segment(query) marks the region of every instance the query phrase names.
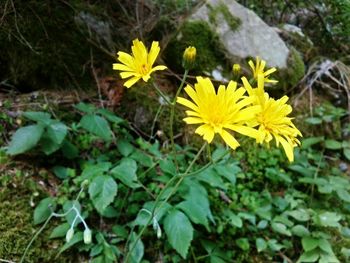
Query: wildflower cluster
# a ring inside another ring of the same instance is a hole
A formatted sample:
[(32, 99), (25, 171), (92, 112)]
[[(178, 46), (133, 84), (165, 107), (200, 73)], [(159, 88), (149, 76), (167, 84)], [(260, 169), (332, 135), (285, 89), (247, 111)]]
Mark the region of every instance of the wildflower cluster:
[[(273, 68), (265, 70), (266, 62), (257, 56), (255, 65), (251, 59), (248, 63), (252, 72), (252, 77), (250, 81), (243, 75), (241, 87), (236, 81), (230, 81), (227, 86), (221, 85), (216, 89), (210, 79), (198, 76), (194, 86), (188, 85), (184, 89), (189, 98), (177, 97), (176, 102), (188, 108), (184, 121), (188, 124), (196, 124), (200, 126), (194, 131), (201, 136), (206, 142), (211, 143), (217, 133), (230, 148), (235, 149), (240, 145), (234, 134), (238, 133), (253, 138), (260, 144), (269, 144), (274, 138), (277, 146), (282, 145), (287, 157), (291, 163), (294, 159), (293, 149), (300, 144), (297, 137), (302, 135), (292, 122), (292, 118), (287, 116), (292, 112), (292, 107), (287, 104), (288, 97), (284, 96), (277, 100), (271, 98), (265, 90), (265, 83), (273, 84), (278, 82), (268, 77), (277, 69)], [(113, 65), (113, 69), (122, 71), (120, 74), (121, 78), (131, 77), (124, 85), (129, 88), (141, 79), (147, 82), (152, 72), (166, 69), (166, 66), (160, 66), (152, 67), (160, 50), (158, 42), (153, 42), (149, 53), (142, 42), (137, 39), (133, 41), (132, 55), (122, 52), (118, 52), (118, 59), (122, 64), (118, 63)], [(196, 48), (191, 46), (186, 49), (183, 56), (183, 65), (186, 70), (190, 69), (194, 63), (196, 55)], [(233, 73), (237, 75), (240, 71), (240, 65), (236, 63), (233, 67)]]

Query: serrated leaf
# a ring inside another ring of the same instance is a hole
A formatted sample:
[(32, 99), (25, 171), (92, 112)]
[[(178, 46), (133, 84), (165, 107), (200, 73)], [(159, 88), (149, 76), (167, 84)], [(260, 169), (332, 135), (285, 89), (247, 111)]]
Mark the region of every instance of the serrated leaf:
[(342, 143), (338, 141), (331, 139), (327, 139), (329, 140), (325, 140), (325, 148), (328, 149), (334, 150), (338, 150), (342, 148)]
[(100, 116), (93, 114), (90, 114), (83, 116), (79, 123), (81, 127), (90, 132), (103, 139), (108, 142), (112, 140), (112, 132), (109, 124), (106, 120), (106, 119)]
[(240, 172), (242, 172), (241, 171), (240, 167), (235, 164), (231, 163), (232, 164), (224, 164), (226, 165), (220, 164), (215, 166), (214, 168), (218, 174), (224, 177), (225, 178), (234, 185), (236, 184), (236, 174)]
[(18, 129), (12, 137), (12, 138), (7, 150), (7, 154), (11, 155), (15, 155), (23, 153), (31, 149), (38, 144), (39, 141), (43, 133), (44, 129), (43, 125), (30, 125), (22, 128)]
[(115, 197), (117, 194), (117, 184), (114, 179), (110, 176), (102, 175), (98, 175), (100, 176), (95, 177), (89, 186), (89, 192), (90, 198), (95, 206), (96, 210), (102, 213), (105, 208), (111, 203), (113, 202)]
[(97, 112), (98, 113), (100, 114), (110, 121), (116, 123), (114, 124), (119, 124), (125, 122), (123, 119), (115, 115), (116, 114), (106, 109), (98, 109)]
[(190, 244), (193, 238), (193, 228), (189, 220), (185, 214), (178, 210), (174, 210), (169, 214), (168, 214), (164, 221), (164, 228), (166, 235), (167, 233), (168, 240), (171, 246), (185, 259), (187, 255)]
[(314, 238), (310, 237), (303, 237), (302, 239), (302, 243), (303, 249), (307, 252), (313, 250), (317, 247), (318, 247), (319, 243), (319, 239)]
[(310, 235), (310, 232), (309, 231), (305, 226), (301, 225), (296, 225), (294, 226), (293, 226), (291, 230), (294, 235), (301, 237), (305, 237)]
[(192, 222), (196, 224), (200, 224), (204, 225), (208, 230), (209, 228), (207, 214), (208, 213), (202, 205), (194, 200), (186, 200), (177, 205), (176, 207), (184, 211), (186, 215), (190, 218)]
[(208, 168), (201, 172), (197, 175), (196, 176), (197, 179), (204, 182), (209, 184), (210, 186), (220, 188), (226, 190), (225, 184), (219, 174), (211, 167)]
[(125, 157), (129, 156), (134, 150), (134, 146), (128, 141), (124, 139), (121, 139), (117, 141), (117, 147), (119, 152)]
[(60, 145), (63, 141), (67, 134), (68, 129), (66, 125), (60, 122), (55, 122), (57, 123), (53, 123), (47, 127), (46, 133), (51, 140), (57, 144), (59, 144)]
[(304, 252), (300, 257), (297, 262), (299, 263), (304, 262), (316, 262), (318, 259), (320, 255), (319, 254), (317, 251), (306, 251), (308, 252)]
[(256, 241), (256, 246), (257, 250), (259, 253), (265, 250), (266, 250), (267, 246), (267, 244), (265, 240), (261, 238), (257, 238)]
[(276, 222), (272, 222), (271, 226), (274, 231), (281, 234), (289, 236), (293, 235), (291, 233), (284, 224)]
[(102, 175), (106, 173), (110, 168), (111, 167), (111, 163), (109, 162), (99, 162), (95, 164), (90, 164), (85, 167), (80, 177), (78, 178), (77, 179), (78, 182), (81, 182), (85, 180), (92, 180), (93, 178), (94, 177), (98, 175)]
[[(40, 201), (40, 202), (34, 211), (34, 224), (38, 224), (42, 223), (47, 220), (56, 206), (56, 204), (53, 198), (49, 197)], [(50, 208), (51, 206), (51, 210)]]
[(164, 173), (169, 173), (167, 174), (175, 175), (177, 174), (176, 167), (173, 161), (168, 159), (162, 159), (161, 161), (160, 159), (159, 166)]
[(62, 237), (64, 237), (69, 229), (70, 227), (71, 226), (67, 223), (62, 223), (64, 224), (61, 224), (54, 228), (52, 232), (49, 237), (51, 239)]
[(92, 113), (96, 110), (96, 107), (94, 105), (90, 104), (88, 104), (80, 102), (79, 104), (75, 105), (75, 108), (83, 112), (91, 114)]
[(140, 184), (138, 183), (136, 171), (137, 171), (137, 164), (134, 159), (127, 158), (123, 158), (120, 163), (120, 164), (113, 168), (110, 172), (113, 176), (114, 178), (118, 179), (124, 183), (126, 185), (131, 188), (136, 188), (140, 186)]
[(21, 115), (28, 119), (38, 122), (40, 122), (46, 125), (48, 125), (54, 120), (51, 120), (51, 115), (49, 113), (45, 112), (25, 112)]

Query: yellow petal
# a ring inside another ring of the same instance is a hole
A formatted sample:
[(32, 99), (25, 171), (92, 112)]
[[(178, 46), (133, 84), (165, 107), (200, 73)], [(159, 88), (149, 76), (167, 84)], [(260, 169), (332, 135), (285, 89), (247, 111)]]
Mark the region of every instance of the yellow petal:
[(150, 74), (151, 73), (155, 71), (168, 69), (167, 68), (167, 67), (163, 65), (160, 65), (156, 66), (150, 70)]
[(199, 134), (199, 135), (203, 136), (203, 139), (207, 141), (210, 144), (213, 139), (215, 134), (213, 128), (209, 125), (207, 124), (205, 124), (200, 126), (196, 129), (195, 133)]
[(237, 132), (243, 135), (256, 139), (261, 137), (261, 135), (259, 131), (253, 128), (241, 125), (227, 125), (225, 127)]
[(118, 54), (118, 60), (122, 63), (130, 67), (134, 68), (134, 59), (130, 54), (120, 51), (116, 54)]
[(114, 63), (113, 66), (113, 70), (128, 71), (134, 71), (134, 69), (127, 66), (123, 64), (118, 63)]
[(128, 78), (134, 76), (135, 76), (135, 72), (121, 72), (120, 75), (122, 79)]
[(189, 85), (187, 85), (184, 90), (185, 90), (185, 91), (194, 102), (198, 105), (199, 102), (196, 91)]
[(197, 112), (199, 112), (199, 110), (197, 106), (195, 104), (188, 100), (184, 98), (180, 97), (177, 98), (177, 103), (181, 104)]
[(199, 118), (191, 117), (187, 117), (183, 119), (187, 124), (196, 124), (203, 123), (203, 120)]
[(159, 43), (157, 41), (153, 41), (148, 55), (148, 61), (147, 61), (150, 66), (152, 66), (154, 63), (160, 51)]
[(220, 135), (223, 139), (227, 145), (233, 149), (235, 149), (240, 145), (236, 139), (228, 132), (224, 130), (222, 130), (220, 134)]
[[(286, 141), (283, 137), (279, 136), (278, 136), (279, 138), (278, 139), (280, 143), (281, 143), (283, 147), (287, 157), (290, 162), (293, 162), (294, 160), (294, 155), (293, 146)], [(277, 142), (277, 137), (276, 140)]]
[(271, 68), (264, 72), (264, 75), (265, 77), (271, 74), (277, 70), (274, 66), (273, 68)]
[(140, 80), (140, 77), (135, 77), (131, 78), (124, 83), (124, 86), (128, 88), (129, 88), (133, 85), (139, 80)]

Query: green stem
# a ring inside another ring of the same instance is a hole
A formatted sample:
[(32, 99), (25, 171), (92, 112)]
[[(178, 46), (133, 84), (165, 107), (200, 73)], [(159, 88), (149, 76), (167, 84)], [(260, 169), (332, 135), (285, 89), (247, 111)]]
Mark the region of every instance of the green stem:
[[(124, 263), (128, 263), (129, 258), (137, 243), (142, 236), (147, 227), (151, 222), (152, 220), (156, 215), (155, 210), (158, 209), (158, 211), (159, 211), (162, 206), (169, 200), (176, 191), (185, 177), (189, 172), (192, 167), (198, 159), (201, 154), (205, 148), (207, 143), (205, 143), (198, 152), (184, 173), (180, 175), (176, 175), (171, 178), (164, 187), (156, 199), (151, 213), (152, 214), (146, 223), (141, 230), (127, 254), (125, 258), (125, 259)], [(160, 200), (164, 193), (168, 188), (178, 177), (179, 179), (175, 186), (170, 193), (162, 203), (160, 203), (159, 208), (157, 208), (158, 202), (159, 204)]]
[(152, 83), (157, 93), (164, 99), (166, 103), (170, 105), (172, 104), (166, 96), (159, 88), (155, 82), (154, 80)]
[(174, 160), (177, 170), (178, 168), (176, 156), (176, 152), (174, 140), (173, 127), (175, 111), (175, 109), (177, 98), (179, 95), (183, 87), (188, 74), (189, 70), (185, 70), (181, 83), (177, 91), (173, 101), (171, 104), (170, 123), (170, 132), (171, 148), (174, 155)]
[(21, 258), (20, 263), (23, 263), (27, 253), (32, 244), (43, 230), (44, 230), (51, 218), (53, 217), (53, 212), (48, 218), (43, 225), (36, 233), (32, 238), (28, 245), (27, 246), (24, 252), (24, 253)]

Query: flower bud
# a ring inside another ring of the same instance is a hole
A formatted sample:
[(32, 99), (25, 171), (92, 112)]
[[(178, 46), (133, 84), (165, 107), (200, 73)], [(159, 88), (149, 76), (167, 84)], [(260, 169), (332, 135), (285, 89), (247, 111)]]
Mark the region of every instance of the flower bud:
[(196, 57), (196, 48), (194, 46), (190, 46), (186, 48), (183, 54), (183, 67), (187, 70), (192, 69), (194, 65)]
[(71, 228), (67, 231), (66, 236), (66, 241), (67, 243), (70, 242), (70, 241), (72, 238), (74, 234), (74, 230), (75, 229)]
[(84, 231), (83, 237), (85, 245), (86, 244), (90, 244), (92, 240), (92, 236), (91, 231), (89, 228), (86, 228)]
[(241, 66), (238, 64), (234, 64), (232, 68), (232, 71), (234, 75), (239, 75), (241, 70)]

